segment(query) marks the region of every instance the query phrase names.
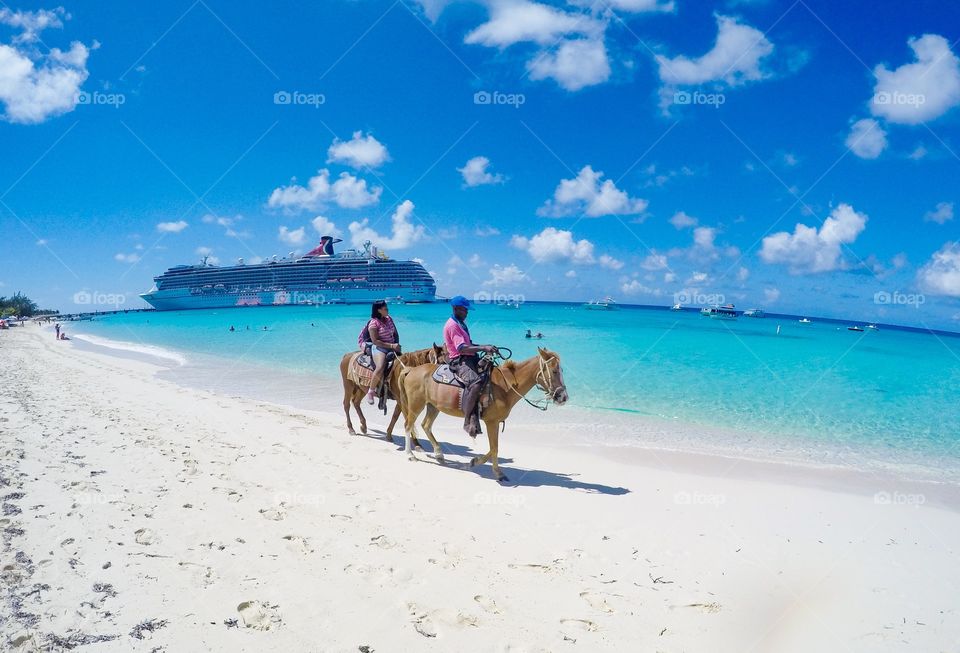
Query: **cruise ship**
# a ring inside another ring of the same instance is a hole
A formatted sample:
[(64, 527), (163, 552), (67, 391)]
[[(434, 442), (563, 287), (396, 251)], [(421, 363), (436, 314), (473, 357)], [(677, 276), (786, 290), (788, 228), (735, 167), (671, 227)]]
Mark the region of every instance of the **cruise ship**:
[(411, 303), (433, 302), (436, 298), (436, 282), (419, 261), (400, 261), (392, 259), (367, 240), (361, 250), (353, 249), (335, 253), (333, 245), (342, 240), (325, 235), (318, 246), (303, 256), (274, 257), (258, 264), (245, 264), (241, 258), (236, 265), (220, 267), (204, 260), (198, 265), (176, 265), (154, 279), (154, 288), (139, 296), (158, 310), (206, 309), (230, 307), (366, 303), (389, 297), (396, 301)]

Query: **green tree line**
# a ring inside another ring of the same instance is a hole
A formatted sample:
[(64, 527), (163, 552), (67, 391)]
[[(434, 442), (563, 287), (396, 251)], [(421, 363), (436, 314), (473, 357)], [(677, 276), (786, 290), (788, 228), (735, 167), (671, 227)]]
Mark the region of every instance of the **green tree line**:
[(37, 304), (22, 293), (18, 292), (10, 297), (0, 296), (0, 317), (7, 317), (11, 316), (28, 317), (46, 314), (57, 313), (57, 311), (39, 309)]

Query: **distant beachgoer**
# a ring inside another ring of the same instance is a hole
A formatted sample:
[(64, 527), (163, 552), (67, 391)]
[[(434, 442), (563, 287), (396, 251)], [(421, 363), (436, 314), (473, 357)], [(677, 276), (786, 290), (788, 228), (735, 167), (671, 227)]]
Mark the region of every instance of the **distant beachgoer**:
[(540, 332), (539, 331), (536, 335), (537, 340), (538, 339), (542, 339), (544, 337), (542, 333)]
[(56, 335), (56, 339), (60, 339), (60, 335), (61, 325), (57, 322), (55, 326)]
[(230, 332), (234, 332), (235, 330), (234, 326), (232, 324), (229, 329)]
[(59, 333), (59, 340), (70, 340), (67, 336), (64, 330)]
[(389, 315), (388, 304), (383, 300), (376, 300), (371, 307), (371, 317), (364, 328), (371, 344), (370, 350), (376, 368), (366, 397), (369, 404), (374, 404), (376, 393), (382, 380), (385, 367), (385, 363), (388, 352), (400, 353), (399, 335), (393, 320)]
[(525, 338), (527, 339), (531, 339), (533, 337), (530, 329), (527, 329), (525, 334)]
[(246, 327), (246, 330), (250, 330), (250, 326), (248, 324)]
[(268, 330), (268, 327), (267, 326), (263, 326), (263, 330), (266, 331)]

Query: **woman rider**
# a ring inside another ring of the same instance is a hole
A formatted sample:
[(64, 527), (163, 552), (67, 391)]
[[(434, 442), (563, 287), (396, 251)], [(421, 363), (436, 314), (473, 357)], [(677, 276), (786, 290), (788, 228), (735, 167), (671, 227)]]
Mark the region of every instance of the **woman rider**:
[(369, 404), (374, 404), (376, 391), (379, 387), (383, 377), (386, 356), (388, 352), (400, 353), (399, 336), (393, 320), (389, 315), (388, 304), (383, 300), (379, 300), (372, 303), (371, 318), (368, 322), (366, 328), (371, 344), (371, 353), (376, 369), (366, 398)]

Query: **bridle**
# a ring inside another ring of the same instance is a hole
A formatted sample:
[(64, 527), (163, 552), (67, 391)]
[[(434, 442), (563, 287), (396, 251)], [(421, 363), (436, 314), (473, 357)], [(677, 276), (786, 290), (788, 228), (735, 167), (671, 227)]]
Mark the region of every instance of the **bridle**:
[(554, 400), (555, 395), (566, 387), (562, 384), (551, 391), (553, 383), (553, 372), (549, 364), (557, 360), (556, 356), (546, 359), (538, 353), (539, 370), (535, 380), (535, 387), (539, 388), (545, 395), (542, 399), (531, 400), (517, 390), (513, 383), (509, 381), (503, 371), (498, 367), (494, 368), (499, 370), (511, 391), (530, 405), (542, 411), (546, 411), (548, 407)]

